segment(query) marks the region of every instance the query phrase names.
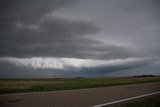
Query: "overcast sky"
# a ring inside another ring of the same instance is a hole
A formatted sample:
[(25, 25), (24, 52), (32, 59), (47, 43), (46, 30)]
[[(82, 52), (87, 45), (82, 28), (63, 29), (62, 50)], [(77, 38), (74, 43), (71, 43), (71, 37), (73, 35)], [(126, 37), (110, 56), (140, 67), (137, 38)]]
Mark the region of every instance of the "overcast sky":
[(21, 78), (24, 77), (49, 77), (54, 74), (61, 77), (80, 76), (115, 76), (138, 75), (147, 74), (160, 75), (160, 8), (160, 0), (84, 0), (13, 0), (1, 0), (0, 3), (0, 78), (15, 77)]

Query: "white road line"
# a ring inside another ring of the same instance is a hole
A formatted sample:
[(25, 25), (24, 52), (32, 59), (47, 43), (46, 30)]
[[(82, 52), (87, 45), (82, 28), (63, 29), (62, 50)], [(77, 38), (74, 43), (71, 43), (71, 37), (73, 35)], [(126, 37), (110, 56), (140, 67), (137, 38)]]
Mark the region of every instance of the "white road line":
[(157, 94), (160, 94), (160, 91), (156, 92), (155, 92), (147, 94), (137, 96), (124, 99), (110, 102), (108, 103), (101, 104), (93, 106), (94, 107), (100, 107), (109, 105), (118, 103), (131, 100), (144, 97)]

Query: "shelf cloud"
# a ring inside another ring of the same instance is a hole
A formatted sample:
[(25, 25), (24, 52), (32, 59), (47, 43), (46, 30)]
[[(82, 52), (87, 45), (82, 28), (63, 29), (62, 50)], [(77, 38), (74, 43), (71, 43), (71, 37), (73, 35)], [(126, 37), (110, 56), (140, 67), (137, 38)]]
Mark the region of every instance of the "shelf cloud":
[(147, 66), (157, 62), (160, 59), (158, 58), (129, 58), (125, 59), (107, 60), (99, 60), (85, 59), (67, 58), (60, 58), (48, 57), (42, 58), (44, 57), (26, 58), (22, 58), (6, 57), (2, 57), (4, 58), (0, 58), (0, 63), (9, 63), (14, 65), (18, 67), (23, 67), (29, 69), (27, 70), (46, 69), (60, 70), (67, 71), (71, 71), (75, 73), (93, 74), (94, 73), (98, 74), (99, 73), (106, 73), (111, 72), (128, 69), (140, 67)]
[(6, 0), (1, 0), (0, 3), (0, 60), (2, 72), (7, 64), (11, 64), (18, 68), (37, 69), (48, 69), (68, 71), (78, 71), (85, 74), (90, 73), (92, 74), (113, 72), (127, 69), (140, 68), (146, 66), (151, 66), (159, 61), (160, 49), (159, 51), (160, 41), (160, 19), (159, 11), (160, 3), (158, 0), (141, 0), (137, 1), (129, 0), (106, 0), (108, 1), (100, 0), (50, 0), (32, 0), (28, 1), (24, 0), (16, 0), (12, 1)]

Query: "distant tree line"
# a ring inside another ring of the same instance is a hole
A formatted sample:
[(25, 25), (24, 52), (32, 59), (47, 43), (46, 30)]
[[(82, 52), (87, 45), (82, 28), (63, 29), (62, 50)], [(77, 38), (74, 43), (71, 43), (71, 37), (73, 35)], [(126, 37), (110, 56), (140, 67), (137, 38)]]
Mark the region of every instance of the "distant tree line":
[(138, 76), (132, 76), (135, 77), (156, 77), (153, 75), (140, 75)]

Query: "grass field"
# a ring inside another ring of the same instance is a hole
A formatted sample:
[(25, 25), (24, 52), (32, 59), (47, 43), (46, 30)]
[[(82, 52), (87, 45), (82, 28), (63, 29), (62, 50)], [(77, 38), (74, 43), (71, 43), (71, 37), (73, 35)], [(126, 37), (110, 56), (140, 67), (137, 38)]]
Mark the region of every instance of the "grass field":
[(157, 96), (154, 96), (147, 98), (137, 101), (135, 101), (119, 106), (116, 107), (160, 107), (160, 95), (155, 95)]
[(79, 89), (88, 88), (101, 87), (105, 87), (119, 85), (135, 84), (139, 83), (156, 82), (160, 82), (160, 77), (107, 77), (103, 78), (62, 78), (44, 79), (0, 79), (0, 94), (18, 93), (29, 92), (34, 92), (49, 91), (64, 90)]

